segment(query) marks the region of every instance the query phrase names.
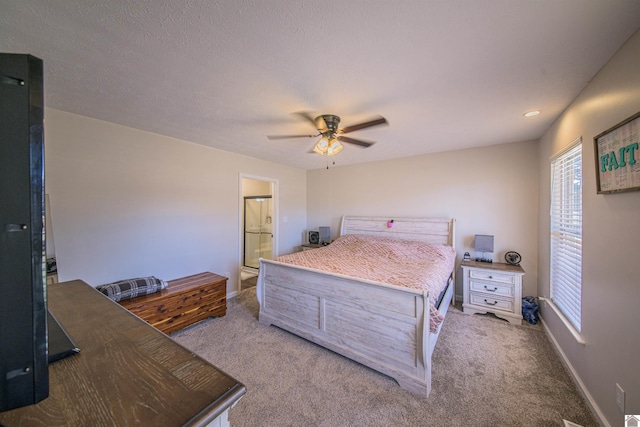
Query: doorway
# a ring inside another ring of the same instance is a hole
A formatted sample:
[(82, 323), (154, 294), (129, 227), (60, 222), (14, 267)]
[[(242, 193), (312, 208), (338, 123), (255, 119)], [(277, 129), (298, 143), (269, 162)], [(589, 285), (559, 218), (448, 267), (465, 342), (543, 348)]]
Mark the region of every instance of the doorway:
[(240, 250), (240, 281), (238, 291), (242, 290), (253, 285), (257, 282), (257, 277), (259, 269), (259, 258), (272, 259), (277, 252), (277, 209), (278, 205), (277, 198), (277, 180), (240, 174)]

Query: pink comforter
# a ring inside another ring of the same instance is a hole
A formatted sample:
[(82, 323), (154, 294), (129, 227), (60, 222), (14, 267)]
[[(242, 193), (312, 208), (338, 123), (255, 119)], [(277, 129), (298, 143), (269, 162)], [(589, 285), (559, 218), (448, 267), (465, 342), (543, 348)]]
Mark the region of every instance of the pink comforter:
[(353, 234), (340, 237), (328, 246), (278, 257), (277, 261), (393, 285), (429, 291), (430, 301), (430, 331), (435, 332), (444, 318), (435, 307), (438, 296), (447, 284), (447, 280), (454, 267), (456, 254), (452, 247), (397, 239)]

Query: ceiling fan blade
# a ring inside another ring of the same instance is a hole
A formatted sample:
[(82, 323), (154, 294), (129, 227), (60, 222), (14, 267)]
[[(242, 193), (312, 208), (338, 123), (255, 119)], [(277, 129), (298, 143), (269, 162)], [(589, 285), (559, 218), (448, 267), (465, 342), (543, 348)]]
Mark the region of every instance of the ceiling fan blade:
[(321, 134), (309, 135), (311, 134), (307, 134), (303, 135), (271, 135), (267, 136), (268, 139), (273, 140), (285, 139), (300, 138), (305, 138), (309, 137), (311, 138), (319, 136)]
[(374, 144), (374, 142), (366, 141), (347, 137), (343, 136), (338, 136), (337, 139), (342, 142), (345, 142), (361, 146), (362, 147), (366, 148)]
[(378, 117), (378, 118), (365, 122), (345, 127), (339, 130), (340, 133), (347, 133), (374, 126), (376, 126), (389, 123), (384, 117)]
[(315, 128), (319, 128), (319, 124), (316, 122), (314, 117), (309, 114), (309, 113), (304, 111), (300, 111), (300, 112), (293, 113), (300, 116), (310, 122), (314, 127)]

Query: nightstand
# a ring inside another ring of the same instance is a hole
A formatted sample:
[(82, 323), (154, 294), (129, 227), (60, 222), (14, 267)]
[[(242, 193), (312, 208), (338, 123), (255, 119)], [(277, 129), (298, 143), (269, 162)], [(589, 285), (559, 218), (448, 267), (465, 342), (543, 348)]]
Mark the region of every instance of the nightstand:
[(322, 247), (322, 245), (318, 244), (303, 244), (302, 246), (301, 244), (302, 251), (310, 250)]
[(320, 248), (326, 246), (327, 246), (331, 243), (319, 244), (314, 244), (309, 243), (301, 245), (302, 252), (303, 251)]
[(522, 278), (525, 272), (519, 265), (513, 265), (502, 263), (487, 263), (472, 261), (462, 261), (461, 266), (463, 273), (463, 310), (464, 314), (487, 313), (493, 313), (498, 317), (507, 320), (513, 324), (521, 324), (522, 318)]

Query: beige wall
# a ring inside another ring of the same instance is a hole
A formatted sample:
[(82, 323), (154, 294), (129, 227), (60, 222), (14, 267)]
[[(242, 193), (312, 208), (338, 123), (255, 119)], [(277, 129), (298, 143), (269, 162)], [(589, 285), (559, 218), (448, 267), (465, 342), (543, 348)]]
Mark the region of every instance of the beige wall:
[(280, 249), (289, 253), (299, 242), (300, 231), (306, 227), (306, 171), (275, 164), (56, 110), (46, 109), (45, 114), (45, 132), (46, 190), (49, 196), (60, 280), (82, 279), (94, 286), (114, 280), (151, 275), (168, 280), (203, 271), (211, 271), (221, 274), (230, 273), (228, 292), (235, 292), (240, 266), (240, 175), (245, 174), (277, 180), (280, 188), (278, 213), (287, 220), (278, 224)]
[[(465, 251), (470, 251), (473, 257), (473, 239), (475, 234), (493, 234), (495, 238), (495, 261), (503, 261), (505, 252), (515, 250), (523, 256), (522, 266), (526, 272), (524, 279), (524, 295), (537, 295), (537, 235), (538, 189), (537, 142), (523, 142), (419, 156), (415, 157), (342, 167), (309, 171), (307, 175), (308, 187), (308, 226), (312, 229), (322, 225), (330, 225), (334, 239), (338, 234), (341, 215), (372, 215), (392, 218), (417, 216), (452, 217), (456, 219), (456, 249), (460, 260)], [(462, 296), (461, 275), (458, 273), (456, 293)]]
[(542, 305), (541, 309), (545, 322), (592, 399), (600, 416), (606, 419), (610, 425), (623, 425), (623, 414), (616, 406), (616, 382), (626, 391), (626, 414), (640, 414), (640, 278), (638, 274), (640, 238), (640, 191), (606, 195), (597, 195), (593, 137), (640, 111), (640, 32), (633, 36), (597, 75), (540, 140), (540, 175), (539, 294), (549, 296), (549, 158), (581, 135), (583, 142), (583, 208), (582, 335), (587, 345), (578, 344), (559, 320), (554, 311)]
[(271, 182), (254, 179), (242, 178), (242, 193), (243, 197), (258, 196), (268, 195), (272, 195)]

